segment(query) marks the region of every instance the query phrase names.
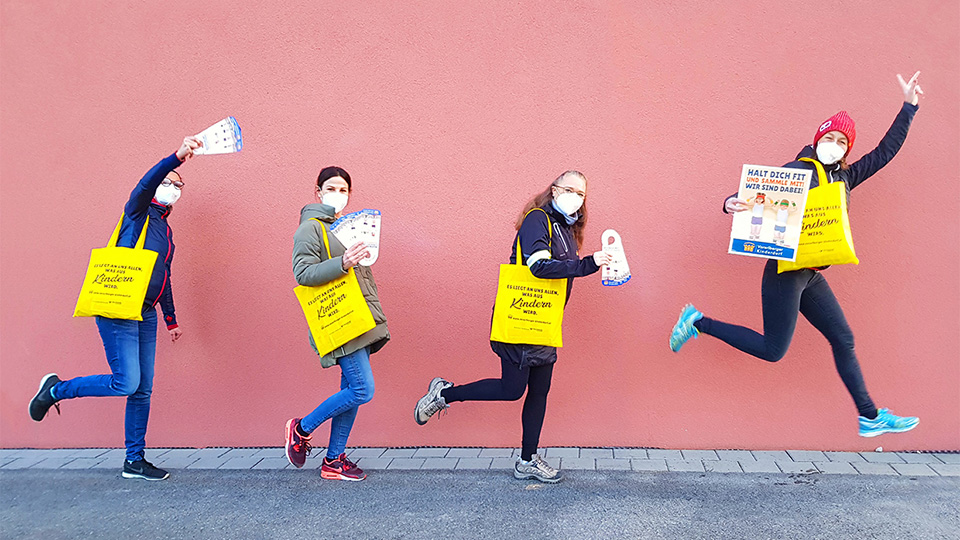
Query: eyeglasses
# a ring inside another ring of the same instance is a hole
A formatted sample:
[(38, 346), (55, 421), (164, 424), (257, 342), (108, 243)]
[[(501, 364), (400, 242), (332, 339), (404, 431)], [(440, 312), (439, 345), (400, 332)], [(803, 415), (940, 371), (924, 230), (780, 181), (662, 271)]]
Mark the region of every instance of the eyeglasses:
[(181, 181), (172, 181), (169, 179), (165, 178), (161, 183), (161, 185), (166, 186), (171, 186), (171, 185), (178, 189), (182, 189), (184, 187), (184, 183)]
[(565, 186), (553, 185), (552, 187), (559, 189), (563, 193), (572, 193), (578, 195), (581, 199), (585, 198), (585, 192), (577, 190), (573, 188)]

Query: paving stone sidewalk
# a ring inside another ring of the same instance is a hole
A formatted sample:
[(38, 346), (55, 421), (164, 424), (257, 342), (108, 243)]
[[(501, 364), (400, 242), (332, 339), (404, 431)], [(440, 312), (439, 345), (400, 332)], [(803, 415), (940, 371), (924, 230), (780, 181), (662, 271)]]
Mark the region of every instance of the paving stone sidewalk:
[[(924, 476), (960, 476), (960, 453), (868, 452), (827, 452), (799, 450), (775, 451), (719, 450), (674, 450), (627, 448), (566, 448), (545, 448), (544, 455), (552, 465), (569, 470), (663, 472), (879, 475)], [(455, 448), (423, 447), (419, 448), (349, 448), (347, 454), (362, 468), (372, 470), (467, 470), (512, 468), (519, 450), (507, 448)], [(280, 447), (247, 448), (223, 448), (201, 448), (148, 449), (146, 458), (157, 466), (170, 469), (292, 469)], [(125, 454), (121, 448), (98, 448), (94, 449), (0, 449), (0, 470), (37, 469), (117, 469)], [(324, 449), (317, 447), (304, 468), (319, 468)]]

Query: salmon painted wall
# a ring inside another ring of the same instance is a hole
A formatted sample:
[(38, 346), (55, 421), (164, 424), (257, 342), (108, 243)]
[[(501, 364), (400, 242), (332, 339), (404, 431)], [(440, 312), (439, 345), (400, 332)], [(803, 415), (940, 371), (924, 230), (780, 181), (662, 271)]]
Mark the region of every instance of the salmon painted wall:
[[(603, 288), (598, 275), (579, 280), (569, 305), (541, 445), (632, 446), (703, 448), (960, 449), (960, 198), (957, 191), (960, 162), (960, 18), (954, 2), (806, 2), (803, 8), (777, 2), (433, 2), (417, 7), (399, 2), (284, 2), (172, 2), (140, 3), (3, 1), (0, 13), (0, 173), (0, 447), (122, 446), (123, 399), (76, 399), (39, 425), (28, 419), (26, 406), (41, 375), (54, 370), (64, 377), (101, 373), (107, 368), (94, 320), (70, 318), (91, 248), (104, 245), (134, 184), (152, 164), (175, 150), (182, 138), (232, 114), (242, 126), (246, 144), (241, 154), (194, 159), (181, 168), (187, 187), (171, 218), (177, 246), (172, 279), (183, 338), (173, 345), (161, 329), (149, 446), (279, 445), (285, 419), (305, 414), (337, 388), (339, 369), (321, 370), (292, 290), (291, 239), (320, 167), (337, 163), (352, 173), (355, 190), (348, 209), (379, 208), (384, 216), (383, 249), (374, 269), (394, 340), (373, 359), (377, 396), (362, 409), (350, 445), (519, 445), (520, 403), (457, 403), (444, 418), (419, 428), (412, 420), (413, 405), (434, 375), (462, 382), (500, 374), (487, 340), (498, 267), (508, 255), (521, 205), (566, 168), (587, 174), (591, 214), (584, 254), (597, 250), (605, 227), (619, 230), (635, 277), (623, 288)], [(926, 94), (903, 150), (890, 165), (854, 192), (850, 213), (861, 265), (831, 268), (826, 274), (852, 325), (868, 387), (879, 405), (923, 419), (914, 432), (868, 440), (857, 437), (855, 409), (835, 370), (827, 341), (802, 319), (787, 357), (769, 365), (705, 336), (673, 355), (667, 347), (669, 330), (687, 300), (719, 319), (760, 327), (760, 261), (725, 254), (731, 219), (720, 211), (723, 198), (735, 190), (742, 163), (778, 165), (791, 160), (825, 118), (844, 108), (857, 120), (856, 159), (877, 144), (902, 104), (896, 74), (919, 71)]]

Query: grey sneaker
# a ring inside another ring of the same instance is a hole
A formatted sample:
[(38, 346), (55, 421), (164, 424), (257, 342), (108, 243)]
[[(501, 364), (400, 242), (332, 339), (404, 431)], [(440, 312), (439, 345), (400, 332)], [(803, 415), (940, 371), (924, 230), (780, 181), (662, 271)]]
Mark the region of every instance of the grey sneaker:
[(514, 477), (518, 479), (536, 479), (542, 482), (549, 483), (559, 483), (563, 478), (561, 472), (547, 464), (545, 460), (537, 454), (533, 454), (531, 461), (524, 461), (518, 457), (514, 470)]
[(453, 386), (453, 384), (439, 377), (432, 380), (429, 384), (427, 393), (417, 402), (415, 410), (415, 420), (419, 425), (423, 425), (435, 414), (439, 411), (447, 409), (449, 406), (440, 394), (443, 389)]

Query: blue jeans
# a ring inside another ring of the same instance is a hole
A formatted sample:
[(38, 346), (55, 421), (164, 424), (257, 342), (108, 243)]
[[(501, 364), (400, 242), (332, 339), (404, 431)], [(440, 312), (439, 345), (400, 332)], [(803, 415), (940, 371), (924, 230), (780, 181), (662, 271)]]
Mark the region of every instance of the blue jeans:
[(341, 390), (328, 398), (309, 414), (300, 420), (300, 427), (304, 432), (311, 433), (325, 421), (331, 418), (331, 433), (326, 455), (328, 459), (334, 459), (344, 452), (360, 405), (369, 402), (374, 394), (374, 383), (368, 348), (364, 348), (337, 360), (341, 370)]
[(876, 406), (868, 394), (855, 352), (853, 334), (839, 304), (828, 283), (821, 273), (810, 269), (805, 269), (781, 273), (777, 273), (777, 260), (768, 260), (765, 267), (761, 287), (764, 334), (748, 328), (704, 317), (694, 324), (702, 332), (715, 337), (744, 352), (769, 362), (777, 362), (785, 356), (792, 339), (800, 313), (827, 339), (831, 346), (837, 371), (855, 403), (861, 416), (872, 418), (876, 416)]
[(143, 459), (147, 426), (153, 382), (157, 333), (157, 316), (155, 308), (148, 308), (142, 315), (144, 321), (125, 320), (95, 317), (112, 374), (106, 375), (92, 375), (63, 381), (54, 386), (53, 393), (57, 400), (91, 396), (126, 396), (125, 433), (126, 459), (132, 461)]

